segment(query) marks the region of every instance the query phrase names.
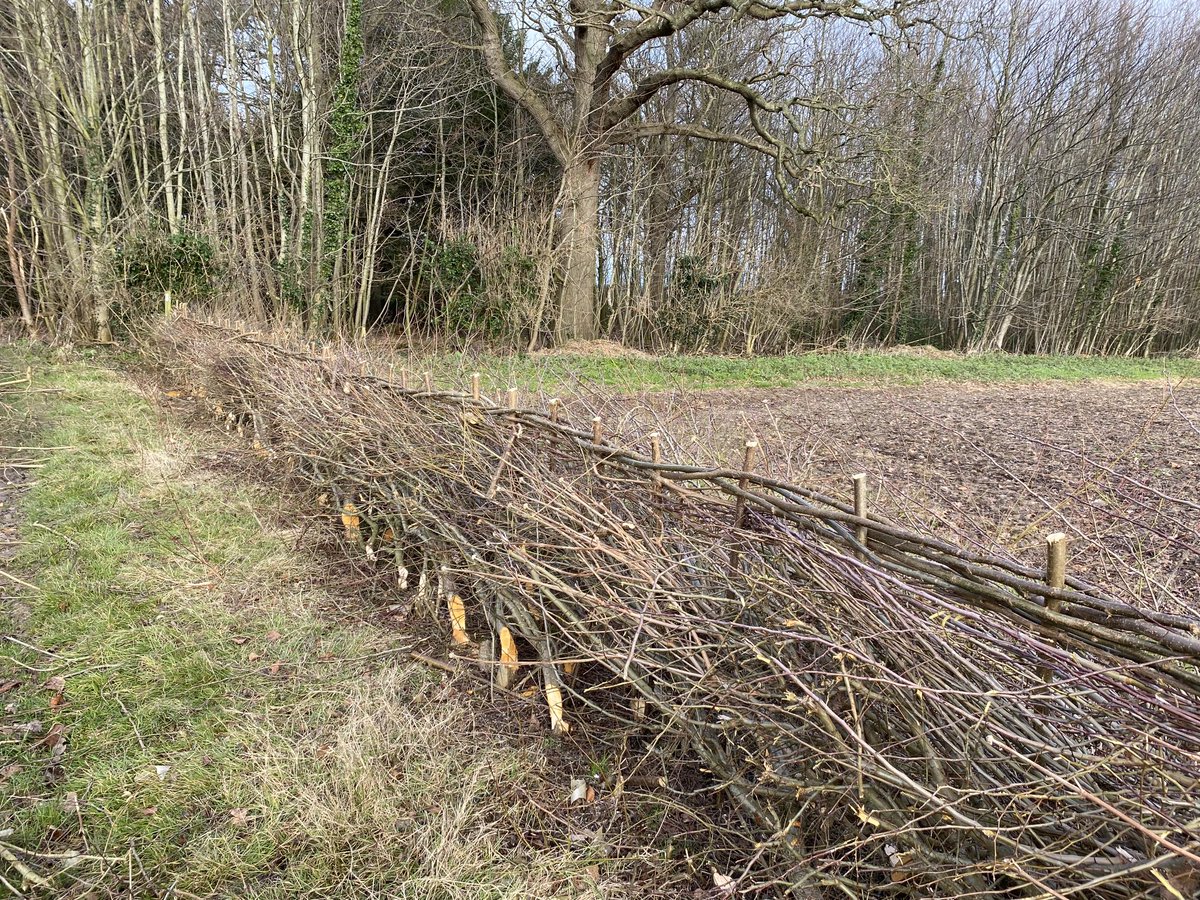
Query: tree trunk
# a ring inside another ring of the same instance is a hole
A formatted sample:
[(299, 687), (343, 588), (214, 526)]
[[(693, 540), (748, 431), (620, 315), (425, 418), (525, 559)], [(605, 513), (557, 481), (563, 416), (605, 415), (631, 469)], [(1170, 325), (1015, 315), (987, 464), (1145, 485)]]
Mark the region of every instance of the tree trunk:
[(34, 336), (36, 331), (31, 305), (27, 293), (23, 266), (15, 243), (16, 219), (15, 205), (10, 203), (9, 208), (0, 210), (0, 215), (5, 225), (5, 238), (11, 276), (16, 294), (22, 320), (30, 336)]
[(158, 132), (162, 171), (162, 184), (164, 191), (168, 226), (170, 234), (175, 235), (179, 230), (175, 177), (170, 135), (165, 44), (162, 9), (162, 0), (153, 0), (151, 17), (154, 46), (154, 66), (158, 105)]
[(83, 218), (88, 258), (85, 262), (87, 274), (84, 295), (91, 308), (91, 316), (97, 342), (112, 343), (110, 316), (111, 297), (103, 284), (103, 265), (102, 244), (107, 234), (105, 184), (109, 161), (104, 142), (101, 102), (100, 64), (97, 53), (101, 21), (99, 4), (93, 4), (90, 9), (82, 3), (76, 7), (82, 60), (81, 77), (82, 114), (79, 129), (84, 167)]
[(7, 157), (6, 190), (8, 203), (6, 209), (0, 209), (0, 216), (4, 220), (6, 246), (11, 276), (13, 281), (22, 320), (31, 336), (35, 336), (36, 328), (26, 284), (23, 261), (16, 245), (17, 217), (16, 162), (10, 150), (6, 133), (0, 131), (0, 147)]
[(598, 221), (600, 176), (599, 158), (586, 157), (572, 161), (563, 173), (561, 216), (559, 222), (559, 248), (563, 261), (563, 281), (557, 335), (559, 341), (593, 339), (597, 332), (595, 301), (597, 276), (597, 260), (600, 238)]

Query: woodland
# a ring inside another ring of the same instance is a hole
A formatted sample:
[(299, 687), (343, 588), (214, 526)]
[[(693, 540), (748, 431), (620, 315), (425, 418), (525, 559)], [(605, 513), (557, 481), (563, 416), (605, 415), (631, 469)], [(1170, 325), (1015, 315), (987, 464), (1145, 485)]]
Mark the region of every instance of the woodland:
[(647, 349), (755, 354), (833, 345), (927, 344), (955, 350), (1144, 355), (1194, 350), (1200, 341), (1199, 130), (1200, 22), (1187, 4), (980, 2), (973, 0), (566, 0), (5, 0), (0, 6), (0, 301), (31, 330), (108, 343), (163, 306), (186, 303), (256, 320), (286, 320), (315, 333), (358, 334), (383, 327), (416, 337), (530, 348), (600, 337)]

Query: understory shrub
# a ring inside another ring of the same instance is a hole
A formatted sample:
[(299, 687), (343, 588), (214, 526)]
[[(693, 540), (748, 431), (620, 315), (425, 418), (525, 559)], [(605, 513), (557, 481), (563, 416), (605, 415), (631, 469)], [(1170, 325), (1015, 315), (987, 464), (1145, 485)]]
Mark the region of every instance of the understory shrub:
[(174, 303), (197, 302), (210, 299), (216, 291), (223, 271), (215, 247), (207, 237), (193, 232), (183, 231), (173, 234), (157, 229), (135, 232), (118, 246), (112, 255), (112, 278), (127, 300), (126, 314), (143, 313), (162, 304), (164, 293), (170, 290)]

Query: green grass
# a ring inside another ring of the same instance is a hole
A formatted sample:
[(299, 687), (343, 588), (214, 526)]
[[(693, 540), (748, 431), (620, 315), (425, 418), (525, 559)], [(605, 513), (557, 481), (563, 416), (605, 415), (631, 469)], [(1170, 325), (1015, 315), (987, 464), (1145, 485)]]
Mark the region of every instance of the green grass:
[[(527, 809), (512, 802), (511, 792), (534, 790), (545, 762), (538, 747), (517, 747), (476, 728), (460, 685), (408, 659), (393, 634), (360, 621), (332, 622), (313, 564), (291, 552), (292, 531), (261, 526), (267, 495), (196, 470), (192, 437), (163, 425), (146, 399), (114, 372), (76, 361), (54, 364), (33, 350), (9, 349), (0, 354), (0, 371), (35, 367), (34, 385), (51, 391), (14, 399), (42, 423), (37, 445), (72, 448), (48, 452), (24, 501), (23, 546), (12, 570), (33, 586), (0, 605), (0, 629), (29, 645), (0, 641), (0, 682), (20, 681), (0, 699), (13, 707), (0, 715), (0, 756), (7, 767), (0, 793), (0, 842), (0, 892), (18, 888), (29, 873), (49, 883), (43, 890), (92, 896), (177, 896), (491, 898), (558, 896), (558, 887), (594, 875), (595, 849), (586, 845), (511, 853), (511, 837), (530, 828)], [(57, 725), (69, 738), (60, 760), (38, 738)], [(66, 681), (60, 705), (45, 682), (54, 677)], [(611, 863), (602, 876), (607, 881), (621, 866)], [(39, 721), (40, 735), (21, 730)]]
[(996, 383), (1078, 382), (1096, 380), (1133, 382), (1166, 378), (1176, 379), (1200, 377), (1200, 360), (1180, 358), (1151, 359), (1108, 357), (1027, 356), (993, 353), (962, 355), (912, 355), (901, 353), (835, 351), (772, 357), (670, 356), (652, 357), (563, 354), (555, 355), (447, 354), (413, 366), (434, 368), (441, 382), (464, 383), (473, 369), (486, 373), (492, 383), (509, 383), (551, 392), (583, 383), (625, 392), (686, 389), (798, 387), (811, 384), (857, 386), (912, 386), (938, 382)]

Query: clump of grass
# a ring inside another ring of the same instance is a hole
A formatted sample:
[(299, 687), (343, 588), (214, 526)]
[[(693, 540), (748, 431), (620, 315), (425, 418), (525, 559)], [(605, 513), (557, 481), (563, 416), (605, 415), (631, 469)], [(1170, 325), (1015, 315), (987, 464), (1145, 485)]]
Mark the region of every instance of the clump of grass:
[[(0, 654), (0, 680), (22, 682), (7, 693), (0, 744), (12, 761), (0, 790), (0, 820), (12, 832), (2, 839), (22, 865), (60, 890), (131, 896), (327, 897), (333, 895), (433, 898), (611, 896), (632, 863), (600, 860), (592, 843), (527, 846), (531, 806), (515, 802), (514, 795), (548, 790), (540, 753), (477, 730), (460, 686), (398, 653), (394, 635), (364, 622), (332, 623), (315, 565), (290, 551), (291, 531), (262, 526), (266, 496), (195, 470), (191, 437), (166, 433), (147, 400), (113, 372), (76, 362), (49, 367), (35, 358), (36, 384), (59, 392), (30, 396), (43, 427), (42, 445), (74, 448), (50, 453), (25, 501), (25, 542), (15, 567), (35, 587), (5, 609), (4, 631), (20, 633)], [(24, 874), (0, 858), (0, 877), (17, 890)], [(58, 726), (66, 737), (64, 752), (37, 740)], [(23, 369), (30, 350), (8, 350), (8, 363)]]
[(536, 748), (506, 747), (499, 735), (477, 727), (471, 704), (438, 679), (407, 668), (391, 667), (367, 676), (334, 701), (319, 696), (297, 706), (262, 732), (251, 751), (260, 763), (254, 784), (241, 784), (238, 802), (256, 803), (261, 811), (257, 843), (248, 850), (234, 835), (216, 836), (197, 847), (197, 858), (238, 859), (249, 875), (273, 866), (284, 851), (289, 860), (274, 889), (282, 896), (293, 896), (310, 884), (341, 885), (355, 896), (431, 898), (513, 898), (565, 896), (568, 886), (612, 889), (611, 879), (599, 873), (604, 850), (594, 843), (567, 850), (566, 834), (557, 849), (533, 852), (524, 835), (545, 830), (519, 788), (547, 764)]

